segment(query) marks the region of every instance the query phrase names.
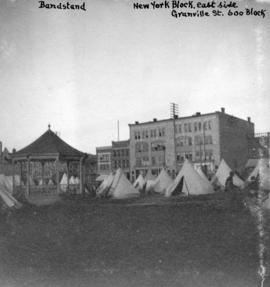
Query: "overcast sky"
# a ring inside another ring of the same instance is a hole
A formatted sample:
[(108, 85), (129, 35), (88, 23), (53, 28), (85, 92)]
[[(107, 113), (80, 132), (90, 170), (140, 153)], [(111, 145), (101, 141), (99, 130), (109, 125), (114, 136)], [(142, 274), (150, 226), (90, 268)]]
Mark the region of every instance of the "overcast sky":
[[(76, 148), (86, 152), (95, 152), (96, 146), (109, 145), (112, 140), (117, 140), (117, 120), (120, 120), (120, 139), (127, 139), (129, 135), (128, 124), (137, 121), (147, 121), (153, 118), (163, 119), (169, 117), (169, 105), (172, 101), (179, 105), (179, 116), (187, 116), (197, 112), (213, 112), (225, 106), (227, 113), (243, 118), (250, 116), (255, 125), (256, 132), (270, 132), (270, 8), (267, 2), (241, 1), (240, 5), (268, 9), (265, 18), (258, 17), (221, 17), (178, 19), (171, 17), (170, 10), (134, 11), (132, 0), (92, 0), (86, 1), (87, 11), (68, 11), (39, 9), (39, 3), (35, 0), (0, 0), (0, 96), (1, 102), (0, 125), (0, 139), (5, 147), (20, 149), (34, 140), (47, 130), (48, 123), (52, 125), (52, 130), (60, 132), (61, 137)], [(46, 3), (59, 3), (60, 1), (51, 0)], [(75, 0), (70, 3), (83, 3)]]

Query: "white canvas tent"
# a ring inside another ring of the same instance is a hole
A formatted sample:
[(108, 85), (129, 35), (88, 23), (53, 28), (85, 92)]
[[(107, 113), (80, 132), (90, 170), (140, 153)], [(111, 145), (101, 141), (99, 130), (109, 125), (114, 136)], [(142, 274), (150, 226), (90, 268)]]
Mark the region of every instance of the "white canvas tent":
[[(7, 176), (3, 174), (0, 174), (0, 185), (2, 185), (6, 187), (6, 191), (8, 191), (11, 195), (13, 188), (13, 181), (12, 176)], [(18, 175), (14, 175), (14, 182), (15, 186), (21, 185), (20, 184), (20, 176)]]
[(99, 187), (98, 188), (96, 192), (97, 196), (106, 196), (107, 193), (109, 189), (112, 184), (114, 177), (114, 176), (111, 172), (103, 181)]
[(75, 177), (74, 182), (75, 180), (75, 184), (80, 184), (80, 182), (79, 177)]
[(53, 179), (49, 179), (48, 184), (50, 186), (54, 185), (53, 181), (51, 180)]
[(68, 181), (68, 178), (66, 173), (64, 173), (61, 179), (60, 184), (63, 185), (67, 185)]
[(252, 180), (252, 176), (253, 177), (257, 178), (255, 177), (259, 176), (259, 180), (260, 186), (261, 189), (270, 190), (270, 173), (269, 160), (261, 159), (260, 159), (252, 172), (249, 176), (247, 180), (248, 182)]
[(203, 178), (208, 181), (207, 177), (206, 176), (201, 167), (202, 166), (199, 166), (195, 169), (199, 175)]
[(173, 181), (164, 168), (163, 168), (158, 176), (155, 181), (155, 183), (153, 187), (154, 191), (161, 194), (164, 194), (166, 190), (173, 182)]
[(147, 193), (153, 190), (156, 183), (156, 181), (157, 177), (153, 175), (150, 169), (147, 172), (146, 177), (145, 175), (146, 185), (145, 189)]
[(214, 192), (213, 188), (210, 183), (199, 175), (195, 170), (189, 161), (186, 159), (182, 168), (179, 172), (177, 176), (171, 185), (166, 189), (165, 196), (169, 197), (170, 196), (182, 193), (186, 195), (195, 195), (212, 193)]
[(7, 191), (5, 187), (1, 185), (0, 188), (0, 196), (3, 204), (8, 207), (10, 208), (14, 207), (15, 208), (20, 208), (22, 205)]
[(110, 175), (101, 174), (96, 178), (96, 182), (97, 181), (101, 182), (105, 180), (103, 179), (105, 179)]
[(66, 173), (64, 173), (61, 179), (60, 184), (61, 190), (65, 192), (67, 191), (67, 188), (68, 178)]
[(122, 170), (120, 169), (117, 170), (112, 183), (108, 192), (108, 196), (117, 199), (121, 199), (137, 197), (140, 195), (139, 191), (134, 188), (133, 186), (125, 176)]
[[(213, 178), (212, 177), (211, 183), (214, 185), (221, 186), (223, 189), (225, 186), (226, 181), (230, 174), (230, 173), (232, 170), (225, 161), (226, 160), (222, 159), (217, 171)], [(239, 178), (236, 174), (234, 174), (233, 179), (233, 184), (238, 187), (243, 188), (244, 186), (244, 181)]]
[(141, 173), (133, 184), (134, 188), (135, 188), (140, 191), (143, 191), (144, 190), (146, 185), (146, 181), (143, 177)]
[(71, 176), (69, 183), (72, 185), (76, 184), (75, 177), (73, 176)]

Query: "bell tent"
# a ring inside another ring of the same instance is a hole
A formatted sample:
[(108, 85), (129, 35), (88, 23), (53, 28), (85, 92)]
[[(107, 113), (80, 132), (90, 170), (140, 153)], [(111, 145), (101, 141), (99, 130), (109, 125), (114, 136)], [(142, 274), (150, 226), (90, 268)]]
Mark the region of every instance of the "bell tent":
[(166, 190), (173, 182), (173, 181), (164, 168), (163, 168), (158, 176), (155, 181), (155, 184), (153, 188), (156, 193), (164, 194)]
[(121, 199), (137, 197), (140, 195), (139, 191), (134, 188), (134, 187), (129, 181), (126, 177), (121, 169), (119, 169), (117, 170), (112, 183), (108, 192), (108, 196), (117, 199)]
[(0, 186), (0, 196), (2, 203), (5, 207), (14, 208), (20, 208), (22, 205), (2, 186)]
[(147, 173), (145, 178), (146, 182), (146, 186), (145, 189), (147, 193), (153, 191), (154, 187), (155, 186), (157, 177), (153, 175), (150, 169), (149, 169)]
[(111, 172), (103, 181), (98, 188), (96, 192), (97, 196), (100, 197), (106, 196), (109, 189), (112, 184), (112, 183), (114, 179), (114, 176)]
[(165, 195), (167, 197), (174, 195), (184, 194), (187, 195), (192, 195), (207, 194), (212, 193), (214, 192), (213, 188), (210, 183), (199, 175), (195, 170), (189, 161), (186, 159), (182, 168), (173, 182), (166, 190)]
[(146, 181), (143, 177), (141, 173), (133, 184), (134, 188), (135, 188), (140, 191), (143, 191), (144, 190), (146, 185)]
[[(216, 173), (212, 179), (211, 182), (213, 185), (221, 186), (223, 189), (225, 186), (225, 184), (227, 179), (232, 171), (232, 170), (225, 161), (223, 158), (220, 164)], [(233, 180), (233, 184), (238, 187), (243, 188), (244, 186), (244, 181), (241, 179), (235, 174), (234, 173)]]
[(260, 188), (266, 190), (270, 190), (270, 173), (269, 160), (261, 159), (260, 159), (257, 164), (256, 166), (250, 175), (247, 180), (248, 182), (252, 181), (253, 176), (254, 178), (259, 177), (259, 180)]

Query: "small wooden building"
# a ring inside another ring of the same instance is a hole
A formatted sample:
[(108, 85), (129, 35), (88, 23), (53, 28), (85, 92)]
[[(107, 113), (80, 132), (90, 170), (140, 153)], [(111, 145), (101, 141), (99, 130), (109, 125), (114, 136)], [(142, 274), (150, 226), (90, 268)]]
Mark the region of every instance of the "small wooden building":
[[(67, 186), (65, 190), (67, 192), (80, 193), (84, 193), (84, 163), (87, 156), (85, 153), (81, 152), (67, 144), (55, 133), (51, 129), (49, 124), (48, 130), (35, 141), (24, 148), (12, 154), (12, 163), (15, 170), (15, 165), (19, 165), (20, 175), (20, 184), (15, 187), (13, 175), (13, 193), (23, 192), (28, 199), (37, 195), (57, 195), (62, 192), (60, 184), (61, 178), (60, 178), (63, 173), (63, 166), (67, 176)], [(77, 184), (71, 186), (69, 182), (71, 177), (70, 172), (70, 166), (74, 163), (78, 163), (78, 172), (77, 174), (79, 179)], [(37, 168), (39, 165), (40, 177), (38, 181), (33, 179), (31, 175), (33, 174), (33, 168)], [(44, 173), (49, 164), (51, 168), (50, 173)], [(25, 182), (21, 179), (25, 177)]]

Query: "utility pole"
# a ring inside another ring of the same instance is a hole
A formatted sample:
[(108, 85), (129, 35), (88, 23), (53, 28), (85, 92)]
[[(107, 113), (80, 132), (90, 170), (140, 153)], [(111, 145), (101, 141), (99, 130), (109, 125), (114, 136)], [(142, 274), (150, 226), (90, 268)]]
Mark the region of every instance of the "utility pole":
[(120, 140), (120, 136), (119, 127), (119, 119), (117, 122), (117, 130), (118, 138), (117, 136), (118, 142)]
[(170, 103), (170, 115), (173, 120), (173, 132), (174, 148), (174, 159), (175, 173), (177, 173), (177, 162), (176, 145), (176, 139), (175, 134), (176, 136), (176, 130), (175, 119), (178, 118), (178, 104), (174, 103)]

